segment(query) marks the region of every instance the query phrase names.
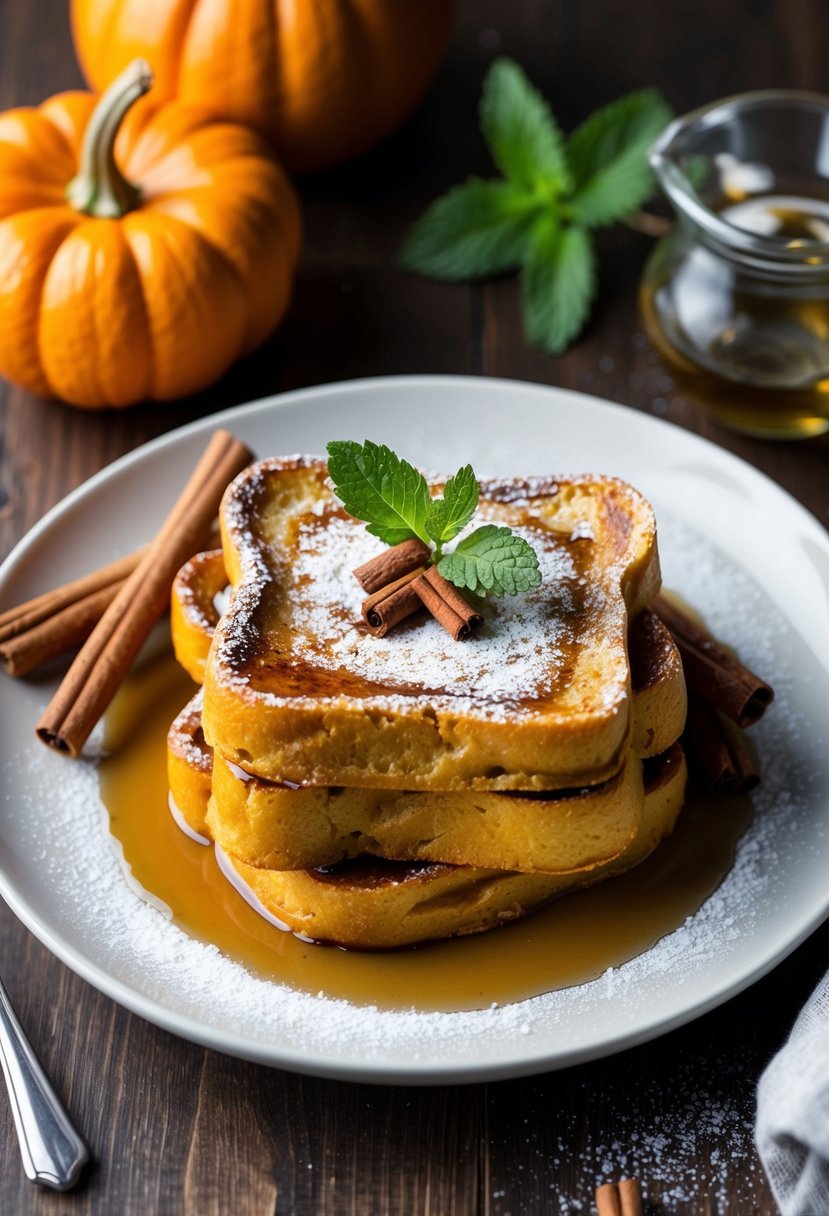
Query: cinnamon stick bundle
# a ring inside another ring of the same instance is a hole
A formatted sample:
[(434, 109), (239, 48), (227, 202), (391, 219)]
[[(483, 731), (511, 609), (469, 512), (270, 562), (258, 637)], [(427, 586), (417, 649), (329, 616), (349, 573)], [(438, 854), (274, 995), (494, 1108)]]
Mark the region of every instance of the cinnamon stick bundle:
[(431, 560), (431, 551), (424, 542), (416, 538), (410, 538), (383, 551), (374, 558), (353, 570), (355, 577), (369, 596), (381, 591), (389, 585), (415, 570), (426, 565)]
[(409, 616), (423, 607), (422, 602), (413, 586), (415, 580), (423, 574), (425, 567), (421, 565), (390, 583), (383, 586), (363, 602), (362, 615), (368, 629), (373, 636), (384, 637), (391, 629)]
[(463, 640), (482, 624), (482, 619), (451, 583), (438, 573), (436, 567), (430, 564), (431, 549), (419, 539), (412, 538), (388, 549), (352, 571), (369, 595), (362, 605), (362, 616), (370, 633), (381, 638), (396, 625), (423, 606), (443, 625), (455, 640)]
[(38, 736), (44, 743), (77, 757), (98, 719), (106, 709), (151, 630), (166, 609), (173, 580), (182, 563), (204, 545), (226, 485), (253, 459), (250, 450), (226, 431), (215, 431), (204, 455), (159, 532), (116, 595), (74, 661), (36, 727)]
[(696, 696), (730, 718), (737, 726), (744, 728), (756, 722), (771, 702), (774, 694), (770, 686), (751, 671), (687, 614), (660, 595), (651, 606), (672, 633), (681, 655), (687, 686)]
[(465, 600), (456, 587), (440, 574), (435, 566), (429, 566), (422, 575), (413, 582), (412, 586), (417, 595), (430, 612), (455, 640), (465, 640), (482, 625), (483, 617)]
[(694, 775), (705, 792), (715, 796), (733, 796), (748, 793), (759, 784), (760, 777), (752, 755), (740, 731), (733, 728), (714, 710), (694, 697), (690, 697), (688, 707), (688, 715), (683, 740)]

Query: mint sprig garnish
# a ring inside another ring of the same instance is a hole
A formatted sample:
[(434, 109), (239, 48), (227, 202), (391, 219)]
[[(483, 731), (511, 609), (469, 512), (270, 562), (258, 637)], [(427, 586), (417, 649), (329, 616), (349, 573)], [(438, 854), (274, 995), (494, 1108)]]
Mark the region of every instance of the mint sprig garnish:
[(529, 543), (506, 526), (482, 525), (461, 539), (452, 553), (443, 553), (443, 546), (456, 538), (472, 520), (478, 505), (480, 488), (471, 465), (465, 465), (445, 483), (443, 497), (432, 497), (424, 475), (386, 446), (366, 441), (363, 445), (352, 441), (333, 441), (327, 445), (329, 474), (336, 494), (349, 514), (366, 523), (369, 532), (391, 546), (415, 537), (431, 547), (433, 561), (441, 575), (458, 587), (482, 596), (525, 593), (541, 583), (537, 554)]
[(450, 281), (484, 278), (521, 269), (524, 322), (527, 341), (553, 354), (561, 354), (582, 329), (595, 293), (595, 254), (590, 229), (609, 225), (639, 209), (653, 191), (653, 179), (647, 160), (647, 149), (671, 118), (671, 111), (659, 93), (650, 89), (628, 95), (595, 112), (565, 140), (546, 101), (511, 59), (498, 59), (485, 78), (480, 108), (481, 130), (502, 179), (471, 178), (433, 203), (411, 230), (400, 255), (403, 267), (428, 277)]

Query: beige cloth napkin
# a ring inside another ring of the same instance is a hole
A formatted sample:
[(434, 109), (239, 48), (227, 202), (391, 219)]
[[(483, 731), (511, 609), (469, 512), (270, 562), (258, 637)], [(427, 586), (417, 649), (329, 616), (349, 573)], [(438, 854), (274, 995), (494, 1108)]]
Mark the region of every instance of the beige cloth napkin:
[(801, 1012), (786, 1043), (768, 1065), (759, 1082), (756, 1130), (756, 1145), (783, 1216), (829, 1216), (829, 977), (827, 973)]

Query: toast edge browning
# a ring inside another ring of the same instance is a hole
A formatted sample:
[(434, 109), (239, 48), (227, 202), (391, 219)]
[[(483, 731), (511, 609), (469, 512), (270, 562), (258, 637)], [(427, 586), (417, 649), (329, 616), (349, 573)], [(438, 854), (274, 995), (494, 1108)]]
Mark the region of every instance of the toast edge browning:
[[(204, 728), (210, 743), (236, 763), (272, 780), (403, 788), (542, 789), (565, 785), (596, 784), (618, 772), (627, 741), (630, 693), (621, 683), (599, 712), (539, 712), (516, 728), (513, 723), (465, 717), (426, 705), (419, 713), (394, 711), (380, 696), (355, 702), (342, 697), (276, 698), (251, 686), (249, 677), (267, 615), (267, 595), (274, 576), (257, 529), (258, 513), (279, 509), (279, 494), (293, 478), (280, 487), (281, 474), (303, 473), (297, 484), (310, 501), (325, 488), (326, 466), (321, 460), (300, 456), (270, 459), (248, 469), (227, 489), (220, 518), (228, 572), (236, 591), (232, 607), (219, 625), (207, 664)], [(512, 502), (521, 494), (531, 501), (558, 494), (563, 486), (581, 488), (598, 485), (604, 496), (609, 534), (619, 560), (620, 595), (628, 614), (633, 615), (658, 591), (660, 579), (653, 512), (638, 491), (617, 479), (586, 476), (548, 477), (509, 482), (495, 479), (481, 482), (482, 493), (500, 502)], [(395, 764), (377, 763), (376, 753), (395, 756)], [(554, 750), (548, 744), (552, 733), (559, 740)]]

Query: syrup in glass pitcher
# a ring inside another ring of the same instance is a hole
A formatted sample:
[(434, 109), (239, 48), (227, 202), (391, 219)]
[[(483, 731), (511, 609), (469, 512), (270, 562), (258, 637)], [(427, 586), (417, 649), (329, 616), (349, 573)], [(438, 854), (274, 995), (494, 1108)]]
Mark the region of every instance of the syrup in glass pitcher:
[(652, 252), (642, 277), (640, 300), (647, 334), (692, 397), (702, 402), (718, 421), (734, 430), (771, 438), (807, 437), (829, 431), (829, 96), (776, 89), (739, 95), (702, 108), (670, 124), (651, 152), (651, 164), (676, 213), (677, 221)]

